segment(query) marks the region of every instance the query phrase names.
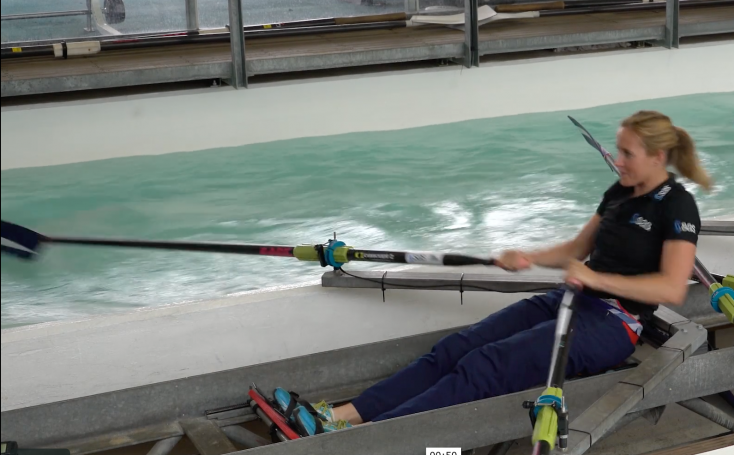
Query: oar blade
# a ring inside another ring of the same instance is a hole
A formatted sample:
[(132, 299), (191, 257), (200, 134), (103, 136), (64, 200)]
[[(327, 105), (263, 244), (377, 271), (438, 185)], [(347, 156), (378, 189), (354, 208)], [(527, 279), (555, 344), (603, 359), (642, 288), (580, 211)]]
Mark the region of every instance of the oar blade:
[(576, 120), (573, 117), (569, 116), (568, 117), (572, 122), (572, 123), (579, 128), (582, 132), (582, 134), (587, 143), (593, 147), (597, 150), (603, 155), (605, 155), (605, 151), (599, 142), (595, 140), (587, 130)]
[(579, 122), (572, 117), (568, 116), (571, 122), (580, 129), (585, 140), (590, 145), (599, 152), (605, 160), (612, 171), (616, 173), (617, 172), (612, 163), (612, 158), (610, 153), (595, 139), (593, 137)]
[(40, 234), (27, 228), (2, 220), (0, 228), (2, 240), (2, 253), (11, 255), (25, 259), (33, 259), (38, 255), (43, 236)]

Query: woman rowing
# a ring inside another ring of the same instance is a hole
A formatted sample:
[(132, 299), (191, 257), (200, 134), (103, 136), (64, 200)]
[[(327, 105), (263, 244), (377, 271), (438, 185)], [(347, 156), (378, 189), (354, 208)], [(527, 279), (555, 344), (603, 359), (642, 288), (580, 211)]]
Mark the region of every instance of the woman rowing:
[[(619, 365), (633, 353), (642, 329), (641, 321), (649, 318), (660, 304), (682, 305), (686, 297), (688, 281), (692, 273), (701, 221), (694, 197), (666, 169), (672, 165), (685, 177), (707, 189), (712, 185), (707, 173), (701, 168), (692, 139), (686, 131), (673, 125), (669, 117), (654, 111), (640, 111), (622, 121), (617, 133), (617, 155), (615, 162), (621, 176), (605, 193), (595, 213), (573, 239), (550, 248), (537, 251), (506, 251), (499, 258), (498, 265), (509, 272), (536, 266), (565, 269), (565, 282), (582, 288), (566, 372), (567, 377), (595, 374)], [(556, 290), (519, 301), (458, 332), (441, 339), (432, 350), (392, 376), (370, 387), (348, 404), (333, 408), (324, 401), (311, 406), (295, 398), (282, 388), (275, 389), (274, 398), (301, 431), (310, 434), (336, 430), (367, 422), (378, 421), (525, 390), (543, 383), (549, 372), (556, 316), (564, 291)]]

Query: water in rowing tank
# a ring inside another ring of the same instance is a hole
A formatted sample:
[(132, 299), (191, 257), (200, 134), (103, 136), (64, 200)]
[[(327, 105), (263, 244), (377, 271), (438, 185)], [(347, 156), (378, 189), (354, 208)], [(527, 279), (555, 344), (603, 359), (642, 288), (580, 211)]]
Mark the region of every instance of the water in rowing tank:
[[(385, 132), (348, 134), (149, 157), (134, 157), (49, 167), (2, 171), (2, 219), (25, 225), (46, 234), (257, 243), (288, 245), (325, 242), (335, 232), (351, 246), (374, 249), (410, 249), (463, 252), (482, 256), (510, 247), (535, 247), (571, 237), (593, 213), (604, 191), (616, 179), (596, 151), (590, 148), (565, 115), (575, 116), (612, 152), (617, 122), (641, 107), (662, 110), (691, 132), (699, 147), (703, 163), (717, 183), (710, 195), (691, 185), (704, 218), (734, 214), (734, 128), (731, 123), (734, 93), (690, 96), (615, 105), (577, 111), (521, 115)], [(30, 264), (2, 257), (2, 328), (61, 320), (218, 297), (314, 281), (327, 269), (292, 259), (91, 247), (58, 246), (47, 249), (41, 261)], [(348, 269), (386, 268), (390, 265), (350, 263)]]

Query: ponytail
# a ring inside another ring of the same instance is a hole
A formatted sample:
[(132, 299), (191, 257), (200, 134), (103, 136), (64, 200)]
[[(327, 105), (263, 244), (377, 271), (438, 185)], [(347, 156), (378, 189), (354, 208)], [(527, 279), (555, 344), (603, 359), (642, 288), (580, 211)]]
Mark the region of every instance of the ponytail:
[(674, 126), (678, 141), (677, 145), (670, 149), (668, 159), (669, 163), (673, 165), (683, 176), (698, 184), (708, 191), (711, 189), (712, 183), (711, 178), (702, 167), (697, 156), (694, 143), (690, 135), (682, 128)]
[(668, 164), (672, 165), (685, 177), (701, 186), (708, 192), (712, 186), (711, 179), (699, 162), (694, 143), (690, 135), (682, 128), (674, 126), (670, 118), (659, 112), (642, 110), (623, 120), (622, 126), (631, 129), (641, 140), (650, 156), (661, 150), (666, 151)]

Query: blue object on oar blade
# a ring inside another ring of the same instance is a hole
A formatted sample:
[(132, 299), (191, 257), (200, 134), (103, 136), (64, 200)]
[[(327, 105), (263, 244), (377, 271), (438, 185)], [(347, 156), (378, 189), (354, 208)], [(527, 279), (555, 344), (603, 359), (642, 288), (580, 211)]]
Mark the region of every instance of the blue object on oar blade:
[(30, 259), (37, 256), (43, 236), (27, 228), (5, 221), (1, 221), (0, 231), (2, 239), (2, 252), (16, 256), (25, 259)]

